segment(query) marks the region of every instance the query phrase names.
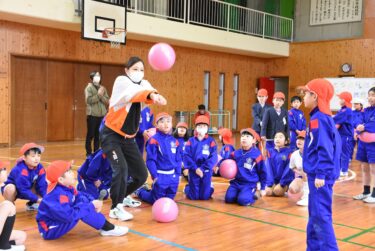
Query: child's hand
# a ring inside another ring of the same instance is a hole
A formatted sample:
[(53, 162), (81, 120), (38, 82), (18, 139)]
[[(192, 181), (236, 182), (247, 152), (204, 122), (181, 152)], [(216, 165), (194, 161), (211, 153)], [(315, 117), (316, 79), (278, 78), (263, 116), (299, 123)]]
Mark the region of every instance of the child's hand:
[(99, 200), (93, 200), (92, 202), (95, 208), (96, 212), (100, 212), (102, 210), (103, 202)]
[(144, 140), (147, 141), (148, 141), (149, 137), (150, 139), (149, 135), (148, 130), (145, 130), (143, 133)]
[(218, 165), (217, 167), (216, 165), (213, 169), (213, 171), (216, 175), (218, 173), (219, 169)]
[(325, 184), (325, 180), (324, 179), (320, 179), (316, 178), (315, 181), (315, 187), (318, 188), (323, 187)]
[(189, 169), (183, 169), (183, 172), (184, 176), (188, 176), (189, 172)]
[(365, 128), (363, 124), (361, 124), (357, 126), (356, 130), (361, 132), (364, 131)]
[(101, 185), (101, 181), (99, 180), (98, 180), (94, 182), (94, 184), (97, 188)]
[(41, 203), (42, 199), (43, 198), (38, 198), (37, 203)]
[(201, 178), (203, 178), (203, 173), (201, 169), (199, 168), (196, 169), (196, 174)]
[(156, 176), (155, 180), (154, 178), (151, 186), (153, 188), (156, 183), (158, 179)]
[(266, 191), (264, 190), (260, 190), (260, 194), (262, 197), (266, 196)]

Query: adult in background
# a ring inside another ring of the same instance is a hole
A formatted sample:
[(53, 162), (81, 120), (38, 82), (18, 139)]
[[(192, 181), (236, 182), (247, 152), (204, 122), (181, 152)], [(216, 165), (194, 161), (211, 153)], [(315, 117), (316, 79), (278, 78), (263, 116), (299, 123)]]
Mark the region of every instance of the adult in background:
[[(102, 120), (107, 112), (107, 108), (109, 101), (109, 97), (107, 91), (105, 87), (101, 85), (101, 76), (99, 72), (93, 70), (90, 75), (91, 82), (86, 86), (85, 91), (86, 112), (87, 118), (87, 130), (85, 147), (86, 149), (86, 156), (90, 155), (98, 150), (99, 146), (99, 128)], [(94, 148), (92, 152), (92, 139), (94, 142)]]

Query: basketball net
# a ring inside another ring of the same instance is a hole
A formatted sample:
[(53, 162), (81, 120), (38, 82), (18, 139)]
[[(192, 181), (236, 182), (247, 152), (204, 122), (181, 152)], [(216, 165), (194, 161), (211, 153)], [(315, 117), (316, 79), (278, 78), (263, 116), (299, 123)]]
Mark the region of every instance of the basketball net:
[(111, 44), (111, 48), (119, 49), (122, 42), (123, 43), (125, 40), (126, 34), (126, 30), (122, 28), (107, 28), (102, 31), (102, 37), (104, 38), (108, 38)]

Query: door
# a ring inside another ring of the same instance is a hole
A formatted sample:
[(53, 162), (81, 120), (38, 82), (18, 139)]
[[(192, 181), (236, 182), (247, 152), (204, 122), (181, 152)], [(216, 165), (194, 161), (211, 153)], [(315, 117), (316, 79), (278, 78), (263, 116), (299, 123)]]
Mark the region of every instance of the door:
[(45, 60), (26, 58), (12, 57), (12, 75), (13, 83), (12, 94), (11, 119), (12, 123), (11, 128), (11, 144), (23, 144), (27, 142), (44, 142), (46, 139), (46, 111), (47, 75), (47, 63)]
[(239, 75), (237, 74), (235, 74), (233, 78), (233, 91), (232, 108), (232, 128), (233, 130), (237, 130), (237, 116), (238, 98), (238, 93), (239, 79)]
[(74, 63), (55, 61), (48, 61), (48, 75), (47, 80), (48, 84), (47, 123), (47, 141), (59, 141), (74, 140), (74, 114), (73, 110), (74, 106), (73, 100), (74, 88)]
[(273, 106), (272, 99), (273, 96), (275, 91), (275, 81), (272, 79), (268, 77), (262, 77), (260, 78), (259, 79), (258, 90), (261, 89), (266, 89), (268, 92), (268, 98), (266, 103), (271, 105), (272, 106)]

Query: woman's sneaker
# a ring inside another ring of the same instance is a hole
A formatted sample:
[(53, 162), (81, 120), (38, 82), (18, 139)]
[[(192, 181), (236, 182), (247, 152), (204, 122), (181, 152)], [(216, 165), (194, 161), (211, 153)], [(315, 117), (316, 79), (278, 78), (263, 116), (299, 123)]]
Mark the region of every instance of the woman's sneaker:
[(128, 227), (122, 226), (116, 226), (115, 224), (115, 228), (111, 230), (106, 231), (104, 230), (100, 230), (100, 234), (103, 236), (122, 236), (128, 233)]
[(353, 196), (353, 199), (358, 200), (363, 200), (369, 197), (370, 197), (371, 194), (370, 193), (368, 194), (364, 194), (363, 193)]
[(109, 217), (115, 219), (119, 219), (121, 221), (125, 221), (133, 219), (133, 215), (125, 210), (124, 210), (123, 206), (124, 205), (119, 203), (115, 208), (110, 210), (109, 215)]
[(140, 201), (136, 200), (135, 200), (129, 195), (125, 198), (124, 198), (123, 202), (123, 206), (134, 208), (141, 206), (142, 203)]
[(7, 251), (24, 251), (26, 249), (24, 245), (11, 245), (11, 248), (9, 249), (0, 249), (0, 251), (6, 250)]
[(362, 200), (366, 203), (375, 203), (375, 197), (369, 196), (366, 198)]

